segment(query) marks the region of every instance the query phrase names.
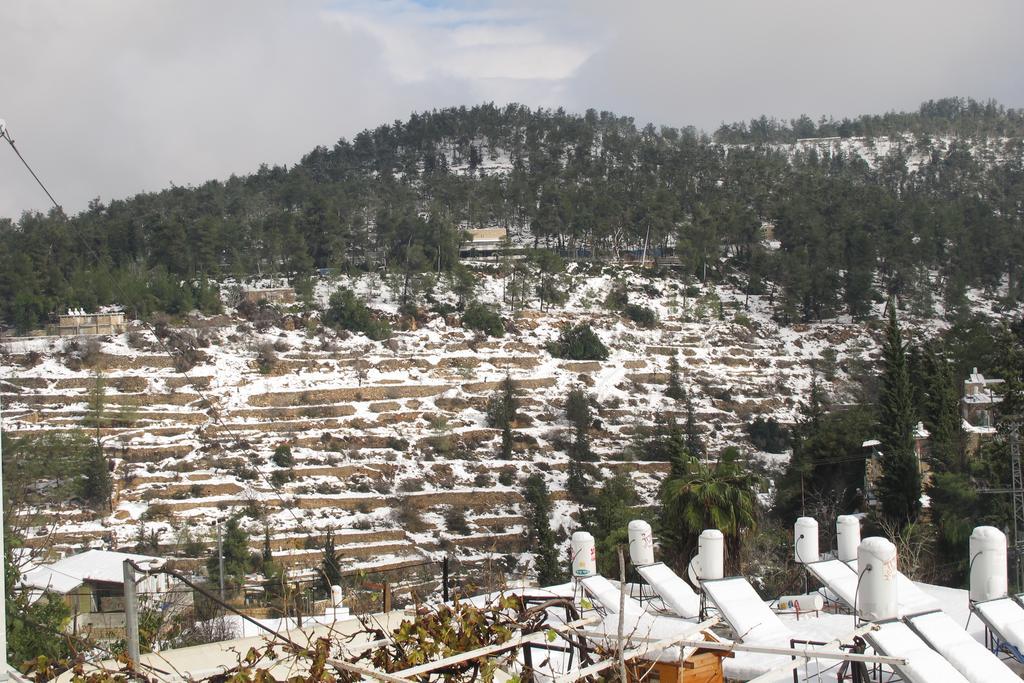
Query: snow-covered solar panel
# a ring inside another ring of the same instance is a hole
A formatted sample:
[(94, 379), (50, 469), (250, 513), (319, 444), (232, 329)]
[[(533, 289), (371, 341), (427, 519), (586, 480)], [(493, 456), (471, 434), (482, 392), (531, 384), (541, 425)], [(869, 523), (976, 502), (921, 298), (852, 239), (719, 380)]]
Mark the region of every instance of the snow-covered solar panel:
[(840, 599), (846, 606), (852, 609), (855, 604), (858, 577), (855, 571), (848, 565), (842, 561), (834, 559), (805, 564), (806, 569), (821, 583)]
[(931, 648), (908, 626), (901, 622), (888, 622), (880, 625), (879, 629), (868, 633), (864, 636), (878, 654), (906, 659), (908, 664), (895, 667), (906, 683), (970, 683), (948, 660)]
[(976, 603), (974, 609), (981, 619), (996, 635), (1000, 639), (1015, 647), (1019, 650), (1024, 651), (1024, 607), (1011, 598), (1002, 598), (995, 600)]
[(958, 624), (944, 612), (938, 611), (910, 617), (907, 620), (924, 641), (947, 660), (972, 683), (1019, 683), (1021, 679), (1015, 674), (995, 655), (979, 642), (972, 637)]
[(753, 642), (787, 642), (792, 633), (760, 597), (746, 579), (741, 576), (703, 582), (702, 586), (708, 597), (715, 605), (734, 631), (737, 639), (744, 643)]
[(680, 617), (689, 618), (695, 618), (699, 616), (700, 610), (700, 597), (689, 584), (662, 563), (636, 567), (639, 573), (661, 599), (667, 607)]

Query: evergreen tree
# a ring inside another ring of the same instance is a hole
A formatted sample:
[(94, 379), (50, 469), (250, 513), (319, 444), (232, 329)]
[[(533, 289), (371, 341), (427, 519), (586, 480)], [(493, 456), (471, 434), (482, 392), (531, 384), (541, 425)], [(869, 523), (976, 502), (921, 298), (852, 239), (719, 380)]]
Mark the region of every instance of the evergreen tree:
[(535, 473), (528, 478), (524, 484), (523, 495), (527, 507), (531, 538), (531, 545), (535, 559), (538, 583), (543, 586), (553, 585), (563, 581), (565, 574), (558, 552), (555, 535), (550, 522), (552, 511), (552, 505), (545, 481), (541, 474)]
[(499, 390), (492, 395), (488, 402), (487, 409), (487, 420), (489, 427), (502, 429), (501, 457), (507, 460), (512, 458), (513, 450), (513, 441), (512, 426), (517, 418), (518, 404), (514, 385), (510, 375), (506, 374)]
[(669, 360), (668, 369), (669, 373), (665, 395), (677, 401), (686, 399), (686, 392), (681, 382), (680, 375), (680, 366), (676, 354), (673, 353)]
[(87, 450), (82, 468), (82, 476), (80, 490), (81, 497), (93, 506), (110, 508), (113, 483), (108, 462), (101, 448), (95, 446)]
[(593, 507), (587, 517), (587, 529), (595, 538), (599, 573), (608, 576), (617, 575), (618, 567), (616, 547), (628, 543), (627, 524), (638, 516), (635, 506), (640, 502), (632, 480), (628, 474), (620, 472), (608, 479), (593, 497)]
[(960, 398), (951, 363), (947, 359), (942, 351), (934, 344), (927, 344), (922, 351), (921, 371), (923, 375), (921, 382), (923, 389), (919, 411), (923, 418), (924, 425), (930, 434), (931, 456), (936, 468), (948, 471), (959, 471), (963, 468), (959, 406)]
[(885, 341), (883, 345), (883, 366), (879, 412), (879, 434), (882, 451), (882, 474), (878, 484), (878, 493), (883, 513), (891, 519), (901, 524), (915, 520), (920, 509), (921, 481), (918, 459), (914, 451), (913, 430), (915, 426), (913, 395), (907, 360), (907, 350), (896, 319), (895, 302), (891, 300)]
[(288, 468), (295, 466), (295, 460), (290, 447), (286, 444), (281, 444), (275, 448), (272, 458), (273, 463), (279, 467)]
[[(225, 578), (225, 585), (237, 588), (241, 587), (249, 567), (250, 556), (248, 535), (240, 525), (238, 516), (233, 516), (227, 522), (222, 531), (223, 536), (221, 544), (224, 561)], [(219, 584), (220, 577), (218, 556), (215, 550), (207, 560), (207, 574), (212, 584)]]
[(695, 407), (691, 396), (687, 391), (684, 395), (686, 407), (685, 442), (687, 452), (691, 455), (698, 458), (702, 458), (706, 454), (704, 443), (697, 426), (696, 420)]

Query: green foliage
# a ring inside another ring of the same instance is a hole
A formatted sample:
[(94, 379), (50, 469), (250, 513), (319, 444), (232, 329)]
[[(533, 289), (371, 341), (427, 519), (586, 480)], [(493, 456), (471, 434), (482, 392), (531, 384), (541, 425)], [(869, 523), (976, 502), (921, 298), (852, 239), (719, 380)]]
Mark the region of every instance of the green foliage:
[(549, 493), (543, 475), (534, 472), (524, 483), (522, 492), (527, 508), (527, 515), (531, 537), (531, 548), (534, 554), (538, 583), (542, 586), (548, 586), (560, 583), (564, 580), (565, 572), (559, 557), (554, 531), (551, 527), (550, 520), (553, 509)]
[(348, 289), (343, 288), (331, 295), (328, 306), (323, 315), (324, 324), (337, 329), (343, 329), (365, 334), (370, 339), (380, 341), (391, 337), (391, 329), (388, 323), (377, 318), (363, 302), (358, 299), (354, 292)]
[(580, 387), (575, 387), (569, 391), (566, 398), (565, 411), (567, 418), (577, 432), (586, 432), (590, 427), (592, 419), (590, 403), (590, 399), (585, 390)]
[(604, 306), (613, 311), (622, 311), (628, 303), (628, 289), (626, 283), (620, 280), (618, 280), (613, 283), (609, 292), (604, 301)]
[(804, 407), (802, 419), (792, 430), (791, 438), (793, 453), (782, 476), (777, 481), (774, 509), (777, 518), (787, 523), (808, 511), (808, 507), (816, 501), (833, 501), (838, 513), (854, 512), (863, 502), (862, 492), (865, 470), (863, 442), (874, 436), (876, 419), (873, 411), (867, 407), (857, 407), (829, 412), (815, 389), (812, 393), (812, 401)]
[(765, 419), (759, 416), (747, 425), (747, 433), (752, 442), (759, 450), (771, 453), (783, 453), (790, 447), (790, 437), (789, 430), (782, 426), (773, 418)]
[(632, 481), (628, 474), (619, 473), (606, 481), (594, 497), (593, 506), (587, 517), (587, 529), (595, 537), (599, 573), (606, 576), (619, 576), (616, 546), (628, 544), (627, 524), (632, 520), (642, 516), (635, 507), (640, 502)]
[(486, 413), (488, 426), (495, 428), (504, 428), (514, 423), (517, 417), (518, 407), (518, 401), (515, 388), (510, 375), (506, 375), (501, 384), (500, 388), (492, 394), (488, 401)]
[(606, 360), (610, 352), (586, 322), (575, 326), (567, 326), (563, 328), (557, 340), (548, 344), (547, 349), (555, 357), (572, 360)]
[[(591, 110), (579, 115), (518, 105), (459, 107), (420, 113), (314, 150), (293, 166), (261, 166), (254, 174), (99, 203), (70, 218), (59, 210), (0, 220), (0, 319), (24, 331), (40, 326), (52, 311), (118, 302), (136, 315), (218, 310), (213, 279), (271, 272), (290, 277), (305, 301), (313, 268), (353, 270), (385, 267), (397, 275), (403, 310), (412, 311), (428, 284), (423, 273), (445, 273), (457, 268), (462, 225), (530, 226), (536, 249), (508, 269), (506, 300), (515, 310), (537, 292), (543, 307), (566, 295), (558, 250), (600, 260), (612, 254), (674, 245), (684, 279), (718, 280), (737, 275), (749, 295), (771, 290), (775, 315), (782, 320), (817, 320), (840, 313), (866, 317), (881, 290), (928, 309), (929, 275), (938, 271), (950, 315), (967, 308), (966, 288), (1008, 286), (1004, 304), (1011, 309), (1024, 297), (1018, 205), (1024, 192), (1017, 154), (998, 154), (993, 162), (969, 149), (976, 139), (1018, 137), (1024, 125), (1020, 111), (985, 102), (952, 98), (923, 103), (918, 111), (817, 122), (805, 116), (784, 123), (763, 117), (721, 127), (712, 140), (692, 128), (638, 127), (631, 118)], [(787, 152), (767, 144), (805, 136), (909, 134), (927, 161), (909, 173), (906, 148), (898, 146), (871, 167), (856, 157)], [(509, 151), (511, 170), (506, 174), (448, 173), (451, 161), (478, 161), (488, 148)], [(764, 248), (761, 224), (774, 224), (778, 249)], [(718, 143), (747, 143), (722, 154)], [(956, 139), (942, 147), (932, 141), (938, 135)], [(470, 287), (458, 293), (462, 303), (472, 299)], [(593, 156), (595, 141), (612, 141)]]
[[(222, 529), (222, 549), (224, 560), (224, 573), (225, 585), (236, 589), (242, 586), (245, 575), (249, 569), (250, 558), (249, 543), (249, 536), (240, 525), (238, 515), (229, 519)], [(220, 578), (219, 565), (219, 559), (215, 548), (208, 559), (206, 564), (207, 574), (212, 584), (217, 584)]]
[(108, 461), (100, 447), (91, 447), (87, 453), (83, 465), (79, 491), (82, 498), (94, 507), (104, 507), (109, 508), (111, 495), (113, 490), (113, 484)]
[(462, 317), (462, 323), (466, 328), (480, 331), (490, 336), (497, 337), (504, 336), (505, 330), (503, 321), (497, 310), (479, 302), (473, 302), (467, 306)]
[(665, 394), (666, 396), (675, 400), (685, 400), (687, 396), (685, 389), (682, 384), (680, 373), (681, 369), (676, 354), (673, 353), (669, 360), (668, 367), (669, 374)]
[(626, 304), (622, 309), (625, 316), (632, 321), (641, 327), (651, 329), (657, 327), (658, 323), (658, 317), (654, 310), (648, 307), (632, 304)]
[(445, 512), (444, 516), (445, 524), (445, 528), (451, 533), (462, 536), (469, 535), (470, 531), (464, 508), (457, 506), (450, 506)]
[(878, 483), (878, 494), (884, 515), (901, 525), (915, 520), (920, 509), (921, 481), (918, 459), (914, 452), (913, 431), (916, 421), (906, 350), (895, 314), (895, 302), (891, 306), (883, 351), (882, 388), (879, 407), (879, 434), (882, 452), (882, 474)]
[(290, 447), (286, 444), (281, 444), (275, 448), (272, 457), (272, 462), (277, 466), (283, 468), (292, 468), (295, 464), (295, 460)]
[(725, 537), (727, 553), (727, 565), (734, 574), (738, 572), (743, 536), (756, 530), (758, 511), (755, 479), (733, 453), (725, 453), (717, 463), (706, 463), (695, 458), (674, 460), (670, 477), (665, 480), (661, 490), (662, 512), (661, 530), (669, 553), (675, 562), (685, 561), (692, 553), (695, 540), (704, 529), (719, 529)]

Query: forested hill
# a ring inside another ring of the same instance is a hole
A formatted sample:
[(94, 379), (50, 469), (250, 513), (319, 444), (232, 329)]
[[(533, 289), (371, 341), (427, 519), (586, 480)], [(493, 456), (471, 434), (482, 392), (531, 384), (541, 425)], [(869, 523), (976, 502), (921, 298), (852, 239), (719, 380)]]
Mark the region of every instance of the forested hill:
[[(141, 314), (216, 305), (208, 280), (261, 273), (285, 273), (302, 285), (317, 268), (386, 267), (408, 271), (453, 268), (464, 226), (505, 225), (527, 245), (600, 259), (649, 244), (652, 250), (673, 249), (683, 264), (682, 276), (734, 280), (750, 293), (769, 293), (779, 320), (815, 320), (844, 313), (866, 315), (871, 301), (895, 294), (927, 314), (939, 302), (947, 313), (963, 306), (968, 287), (985, 287), (1012, 307), (1024, 297), (1024, 178), (1021, 112), (968, 100), (950, 99), (923, 104), (918, 112), (814, 122), (805, 117), (786, 123), (763, 118), (722, 128), (711, 138), (692, 129), (637, 127), (633, 119), (591, 110), (582, 115), (512, 105), (449, 109), (419, 114), (312, 151), (292, 168), (262, 166), (256, 174), (91, 205), (77, 216), (26, 214), (19, 221), (0, 220), (0, 319), (23, 330), (38, 326), (51, 311), (117, 302)], [(795, 143), (797, 137), (870, 136)]]

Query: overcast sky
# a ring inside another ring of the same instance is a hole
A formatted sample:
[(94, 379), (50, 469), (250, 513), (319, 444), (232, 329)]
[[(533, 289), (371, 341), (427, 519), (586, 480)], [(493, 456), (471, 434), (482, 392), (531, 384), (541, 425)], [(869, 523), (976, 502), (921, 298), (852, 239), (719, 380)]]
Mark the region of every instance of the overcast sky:
[[(418, 110), (488, 101), (583, 110), (592, 107), (632, 116), (641, 124), (694, 125), (712, 132), (719, 124), (765, 114), (788, 118), (801, 114), (842, 116), (914, 108), (923, 100), (953, 95), (993, 98), (1010, 107), (1024, 107), (1024, 2), (1013, 0), (954, 2), (947, 0), (729, 0), (468, 2), (437, 0), (318, 1), (204, 0), (5, 0), (0, 11), (0, 112), (20, 149), (68, 212), (82, 210), (91, 198), (110, 199), (254, 171), (260, 163), (293, 164), (308, 150)], [(0, 150), (0, 216), (17, 217), (25, 209), (47, 209), (48, 201), (6, 144)]]

